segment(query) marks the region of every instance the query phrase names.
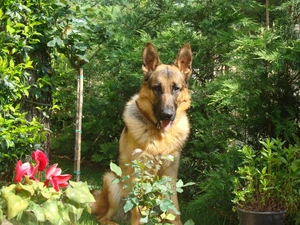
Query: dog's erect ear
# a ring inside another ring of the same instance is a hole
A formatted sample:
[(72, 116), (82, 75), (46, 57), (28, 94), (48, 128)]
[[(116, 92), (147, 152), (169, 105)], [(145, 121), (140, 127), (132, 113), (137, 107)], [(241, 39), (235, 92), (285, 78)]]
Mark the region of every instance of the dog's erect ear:
[(148, 42), (143, 52), (143, 64), (142, 69), (145, 77), (145, 79), (148, 73), (148, 72), (153, 71), (155, 70), (157, 66), (161, 64), (161, 62), (159, 58), (158, 53), (154, 45), (149, 42)]
[(185, 77), (187, 83), (192, 72), (192, 51), (190, 45), (191, 44), (185, 44), (180, 50), (178, 53), (175, 61), (174, 64), (180, 71)]

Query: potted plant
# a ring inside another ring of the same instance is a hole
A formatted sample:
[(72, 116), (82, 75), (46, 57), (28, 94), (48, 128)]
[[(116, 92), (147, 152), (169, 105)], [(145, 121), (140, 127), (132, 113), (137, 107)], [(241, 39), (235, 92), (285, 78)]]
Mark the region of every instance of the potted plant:
[[(262, 147), (260, 150), (253, 150), (252, 147), (246, 146), (241, 150), (243, 162), (242, 166), (238, 167), (237, 174), (234, 180), (234, 197), (233, 202), (238, 213), (241, 225), (283, 225), (285, 214), (295, 214), (299, 205), (300, 199), (299, 193), (300, 173), (300, 148), (298, 144), (292, 145), (286, 145), (286, 142), (278, 139), (268, 139), (265, 141), (261, 141)], [(294, 137), (296, 143), (300, 143), (298, 137)]]
[(48, 158), (41, 150), (32, 151), (32, 162), (26, 162), (24, 163), (20, 160), (16, 163), (14, 183), (8, 186), (5, 186), (0, 189), (0, 225), (5, 216), (8, 221), (15, 225), (24, 224), (28, 225), (47, 224), (59, 225), (76, 224), (84, 209), (90, 212), (89, 203), (95, 201), (89, 190), (87, 183), (78, 183), (70, 181), (71, 175), (67, 174), (61, 174), (62, 170), (55, 164), (48, 166)]

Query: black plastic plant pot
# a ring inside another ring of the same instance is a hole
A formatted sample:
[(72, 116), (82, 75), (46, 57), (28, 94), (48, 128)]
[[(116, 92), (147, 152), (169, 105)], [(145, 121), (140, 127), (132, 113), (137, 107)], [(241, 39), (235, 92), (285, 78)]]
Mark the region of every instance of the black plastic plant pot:
[(285, 211), (277, 212), (261, 212), (249, 211), (238, 208), (237, 208), (240, 224), (241, 225), (284, 225), (284, 221)]

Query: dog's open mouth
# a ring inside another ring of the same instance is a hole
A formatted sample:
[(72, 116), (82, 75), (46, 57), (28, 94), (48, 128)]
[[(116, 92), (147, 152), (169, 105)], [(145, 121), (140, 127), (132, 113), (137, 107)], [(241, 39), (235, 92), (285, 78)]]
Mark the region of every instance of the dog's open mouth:
[(161, 127), (166, 130), (171, 128), (172, 122), (171, 120), (162, 120), (161, 123)]

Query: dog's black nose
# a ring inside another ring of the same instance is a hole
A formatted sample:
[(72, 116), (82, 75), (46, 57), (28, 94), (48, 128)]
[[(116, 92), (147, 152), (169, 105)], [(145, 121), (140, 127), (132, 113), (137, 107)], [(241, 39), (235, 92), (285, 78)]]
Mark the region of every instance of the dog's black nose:
[(161, 116), (163, 120), (171, 120), (171, 118), (172, 118), (174, 114), (173, 110), (169, 109), (162, 111)]

